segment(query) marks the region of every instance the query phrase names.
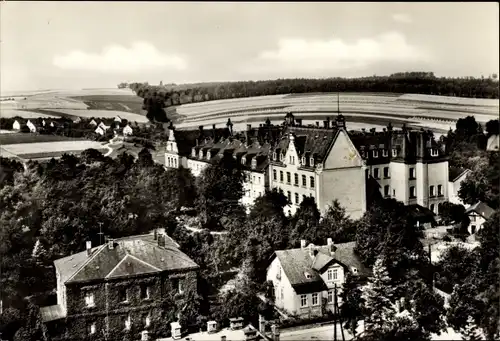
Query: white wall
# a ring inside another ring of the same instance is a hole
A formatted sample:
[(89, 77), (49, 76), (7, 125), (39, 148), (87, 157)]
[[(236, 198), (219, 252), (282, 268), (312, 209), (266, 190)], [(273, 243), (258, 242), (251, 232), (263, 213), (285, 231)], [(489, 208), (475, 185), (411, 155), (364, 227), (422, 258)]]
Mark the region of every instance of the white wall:
[[(275, 295), (275, 303), (277, 307), (286, 311), (293, 314), (296, 313), (297, 306), (296, 304), (297, 300), (296, 298), (296, 294), (290, 283), (283, 270), (281, 268), (281, 275), (279, 280), (276, 275), (280, 272), (281, 265), (278, 258), (276, 256), (271, 263), (267, 270), (266, 280), (274, 282), (273, 283)], [(283, 289), (283, 300), (281, 297), (281, 292)]]

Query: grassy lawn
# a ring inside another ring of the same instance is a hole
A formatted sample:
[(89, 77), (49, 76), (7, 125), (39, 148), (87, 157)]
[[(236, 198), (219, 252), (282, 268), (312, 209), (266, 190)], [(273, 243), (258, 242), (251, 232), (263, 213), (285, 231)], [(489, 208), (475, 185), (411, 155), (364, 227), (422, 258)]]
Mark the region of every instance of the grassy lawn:
[(122, 111), (139, 114), (144, 116), (145, 114), (144, 110), (142, 110), (143, 99), (137, 96), (123, 95), (93, 95), (91, 96), (74, 96), (70, 98), (82, 101), (87, 105), (88, 105), (88, 109), (101, 110), (107, 110)]
[[(63, 151), (42, 152), (40, 153), (32, 153), (18, 154), (18, 158), (19, 157), (23, 159), (39, 159), (56, 157), (60, 157), (65, 154), (70, 154), (79, 155), (84, 150), (65, 150)], [(109, 149), (105, 148), (103, 149), (99, 149), (97, 150), (103, 154), (103, 155), (107, 153)]]

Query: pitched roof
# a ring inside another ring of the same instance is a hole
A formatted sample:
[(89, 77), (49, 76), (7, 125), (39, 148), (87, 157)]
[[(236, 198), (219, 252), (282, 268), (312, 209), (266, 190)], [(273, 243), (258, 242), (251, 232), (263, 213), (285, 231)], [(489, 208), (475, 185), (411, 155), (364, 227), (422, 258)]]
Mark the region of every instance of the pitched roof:
[(482, 216), (483, 218), (488, 219), (494, 214), (494, 209), (493, 209), (484, 203), (480, 201), (473, 205), (472, 205), (464, 211), (468, 214), (469, 213), (474, 212)]
[(487, 143), (487, 151), (498, 151), (499, 149), (499, 136), (497, 133), (496, 135), (492, 135), (488, 138)]
[(174, 241), (166, 237), (165, 247), (160, 247), (152, 235), (139, 235), (114, 240), (114, 247), (110, 248), (107, 243), (92, 249), (91, 257), (87, 256), (87, 250), (71, 256), (56, 260), (54, 263), (61, 276), (61, 280), (66, 283), (82, 282), (96, 280), (149, 273), (177, 270), (192, 269), (197, 269), (198, 265), (182, 252), (177, 247)]
[(459, 178), (465, 174), (470, 171), (470, 170), (460, 167), (450, 166), (448, 171), (448, 175), (449, 181), (454, 182)]
[[(321, 277), (321, 274), (324, 268), (333, 262), (336, 262), (350, 269), (355, 267), (361, 276), (368, 276), (370, 272), (361, 262), (354, 252), (355, 242), (349, 242), (347, 243), (335, 244), (335, 253), (331, 255), (329, 246), (312, 246), (317, 252), (315, 256), (311, 258), (309, 247), (303, 249), (299, 248), (293, 249), (275, 251), (275, 255), (279, 260), (284, 272), (297, 294), (327, 290), (326, 285)], [(309, 275), (307, 278), (306, 273)]]

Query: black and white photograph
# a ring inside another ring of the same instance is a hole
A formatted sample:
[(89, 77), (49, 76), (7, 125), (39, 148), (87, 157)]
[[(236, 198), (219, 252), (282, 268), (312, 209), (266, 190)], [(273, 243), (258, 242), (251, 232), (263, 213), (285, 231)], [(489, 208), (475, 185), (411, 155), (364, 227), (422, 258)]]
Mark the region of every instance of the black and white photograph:
[(0, 341), (351, 341), (500, 340), (500, 200), (499, 113), (500, 31), (498, 2), (291, 2), (117, 1), (6, 1), (0, 1)]

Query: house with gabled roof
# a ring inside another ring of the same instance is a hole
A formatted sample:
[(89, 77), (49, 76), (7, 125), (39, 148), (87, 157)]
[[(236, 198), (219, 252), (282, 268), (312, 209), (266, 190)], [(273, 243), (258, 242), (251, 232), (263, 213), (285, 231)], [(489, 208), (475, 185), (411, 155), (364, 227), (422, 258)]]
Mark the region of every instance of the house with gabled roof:
[(336, 290), (339, 304), (343, 303), (339, 297), (348, 272), (356, 276), (361, 280), (366, 279), (370, 274), (370, 270), (365, 267), (354, 252), (355, 242), (336, 244), (329, 237), (326, 245), (318, 246), (311, 244), (307, 245), (305, 240), (301, 240), (300, 248), (275, 251), (270, 260), (270, 264), (267, 269), (266, 280), (273, 282), (274, 298), (275, 307), (302, 318), (309, 318), (323, 315), (326, 310), (334, 312), (334, 296)]
[(487, 145), (486, 150), (490, 152), (490, 151), (497, 152), (499, 151), (499, 143), (500, 139), (498, 134), (493, 134), (487, 138)]
[(464, 205), (464, 204), (458, 195), (461, 185), (461, 183), (465, 180), (467, 176), (471, 171), (467, 169), (460, 167), (450, 166), (448, 172), (448, 180), (449, 178), (448, 187), (448, 194), (449, 202), (456, 204)]
[(175, 242), (165, 234), (153, 232), (153, 234), (134, 236), (117, 239), (109, 239), (102, 245), (93, 248), (88, 241), (86, 250), (54, 261), (57, 284), (57, 304), (41, 308), (42, 318), (52, 337), (65, 337), (69, 335), (74, 339), (105, 338), (112, 340), (122, 340), (128, 332), (135, 340), (139, 334), (154, 328), (153, 321), (162, 317), (165, 312), (162, 303), (169, 294), (176, 300), (183, 301), (188, 290), (197, 290), (196, 284), (198, 265), (180, 250)]
[(470, 222), (468, 227), (468, 231), (471, 235), (482, 229), (484, 224), (494, 213), (494, 209), (490, 207), (486, 204), (480, 201), (479, 200), (476, 204), (472, 205), (466, 209), (465, 214), (469, 216)]

